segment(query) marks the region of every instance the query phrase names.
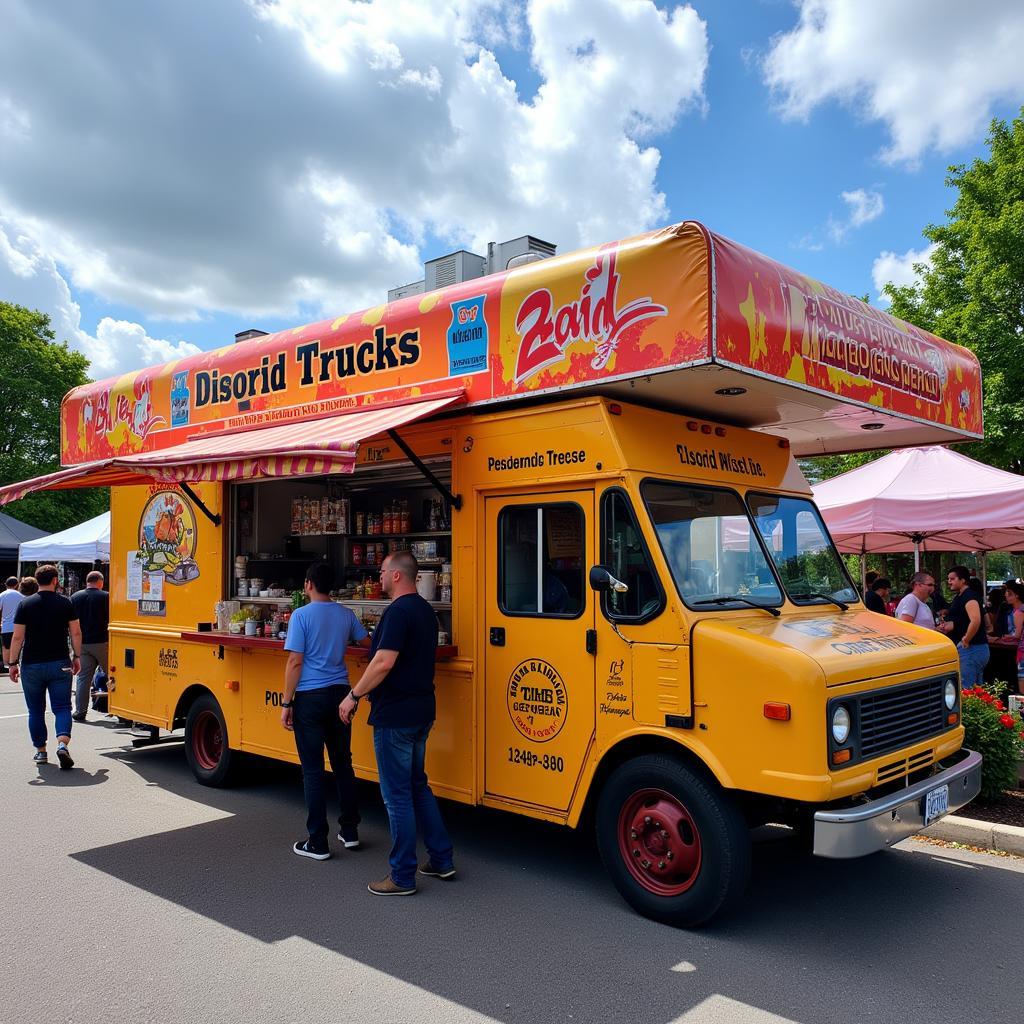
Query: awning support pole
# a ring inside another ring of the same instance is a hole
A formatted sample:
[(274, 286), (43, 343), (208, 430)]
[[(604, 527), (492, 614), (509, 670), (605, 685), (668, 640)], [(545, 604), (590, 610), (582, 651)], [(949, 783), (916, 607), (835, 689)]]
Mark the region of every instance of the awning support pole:
[(181, 482), (179, 485), (181, 489), (210, 521), (216, 526), (220, 526), (222, 521), (221, 515), (211, 512), (201, 499), (190, 486), (187, 482)]
[(453, 494), (447, 486), (437, 478), (404, 441), (395, 430), (388, 430), (388, 435), (400, 448), (413, 464), (422, 474), (442, 495), (454, 509), (459, 510), (462, 506), (462, 496)]

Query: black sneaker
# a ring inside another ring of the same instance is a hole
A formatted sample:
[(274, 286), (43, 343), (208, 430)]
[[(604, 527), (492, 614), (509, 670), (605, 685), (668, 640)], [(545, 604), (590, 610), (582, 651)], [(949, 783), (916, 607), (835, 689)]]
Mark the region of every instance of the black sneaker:
[(67, 770), (73, 768), (74, 762), (66, 745), (62, 743), (58, 745), (56, 753), (61, 769)]
[(419, 873), (425, 876), (438, 878), (444, 880), (450, 880), (456, 875), (456, 869), (452, 866), (442, 870), (435, 867), (429, 860), (419, 867)]
[(38, 764), (48, 764), (48, 757), (47, 753), (44, 749), (43, 751), (37, 751), (33, 756), (33, 761)]
[(330, 859), (331, 855), (329, 849), (317, 850), (308, 839), (295, 842), (293, 846), (293, 852), (297, 855), (308, 858), (321, 861)]
[(87, 717), (86, 712), (77, 712), (72, 714), (72, 719), (76, 722), (85, 722)]
[(345, 848), (350, 850), (359, 849), (360, 843), (357, 826), (342, 826), (337, 836), (338, 840), (342, 842)]

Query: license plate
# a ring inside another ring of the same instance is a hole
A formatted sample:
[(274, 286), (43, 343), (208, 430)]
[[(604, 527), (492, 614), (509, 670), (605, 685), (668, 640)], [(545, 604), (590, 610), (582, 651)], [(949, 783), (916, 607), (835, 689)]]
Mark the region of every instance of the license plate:
[(924, 799), (924, 825), (926, 826), (949, 812), (949, 785), (944, 785), (927, 793)]

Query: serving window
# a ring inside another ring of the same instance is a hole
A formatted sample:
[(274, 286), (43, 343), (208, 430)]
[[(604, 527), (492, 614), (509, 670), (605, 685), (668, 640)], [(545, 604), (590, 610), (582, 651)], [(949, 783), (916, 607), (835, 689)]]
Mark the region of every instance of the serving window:
[[(351, 475), (270, 480), (231, 485), (231, 543), (228, 596), (261, 620), (266, 635), (278, 635), (270, 622), (299, 602), (306, 570), (314, 561), (327, 560), (335, 571), (334, 598), (352, 609), (371, 632), (388, 604), (380, 586), (380, 567), (387, 555), (404, 549), (413, 552), (421, 568), (417, 588), (438, 614), (440, 643), (451, 642), (453, 591), (451, 559), (451, 509), (444, 495), (407, 462), (391, 466), (361, 466)], [(431, 471), (446, 488), (451, 486), (451, 460), (447, 457), (429, 462)]]

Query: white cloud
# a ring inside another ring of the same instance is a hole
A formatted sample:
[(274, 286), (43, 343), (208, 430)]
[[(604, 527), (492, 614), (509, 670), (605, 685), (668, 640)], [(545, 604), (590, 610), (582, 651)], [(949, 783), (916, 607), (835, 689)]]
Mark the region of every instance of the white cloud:
[(777, 95), (784, 116), (805, 120), (815, 108), (829, 101), (840, 101), (866, 119), (885, 122), (891, 142), (882, 155), (887, 161), (915, 163), (928, 149), (946, 151), (981, 138), (994, 104), (1001, 101), (1020, 102), (1024, 89), (1024, 5), (997, 0), (977, 0), (969, 4), (954, 0), (797, 0), (800, 20), (795, 28), (774, 38), (763, 65), (765, 80)]
[(827, 229), (833, 241), (841, 242), (851, 230), (859, 228), (881, 216), (884, 211), (884, 200), (879, 192), (859, 188), (854, 190), (841, 192), (840, 197), (846, 204), (848, 209), (846, 220), (836, 220), (830, 217)]
[(901, 255), (888, 251), (883, 251), (874, 261), (872, 267), (872, 278), (879, 302), (887, 304), (888, 300), (882, 293), (885, 286), (890, 283), (898, 287), (903, 287), (918, 284), (919, 278), (914, 268), (915, 264), (928, 264), (936, 247), (932, 244), (921, 250), (909, 249)]
[[(60, 9), (8, 0), (0, 43), (0, 213), (49, 268), (77, 288), (148, 315), (185, 321), (214, 312), (305, 319), (377, 303), (389, 287), (421, 276), (421, 246), (429, 234), (480, 251), (486, 242), (532, 232), (567, 249), (647, 229), (669, 216), (656, 176), (661, 153), (650, 142), (688, 110), (703, 111), (708, 49), (706, 26), (688, 5), (661, 11), (651, 0), (534, 0), (525, 8), (510, 0), (460, 0), (430, 5), (408, 0), (253, 0), (191, 6), (187, 19), (172, 5), (113, 7), (102, 0), (84, 0)], [(536, 96), (524, 98), (494, 55), (498, 45), (519, 49), (541, 80)], [(114, 351), (149, 345), (119, 322), (102, 333)]]
[(138, 324), (103, 317), (94, 336), (81, 328), (81, 312), (56, 264), (29, 236), (16, 234), (16, 230), (0, 216), (0, 294), (4, 299), (49, 314), (56, 341), (66, 341), (70, 347), (82, 352), (90, 361), (90, 374), (101, 377), (185, 356), (200, 351), (196, 346), (184, 341), (173, 342), (152, 337)]

